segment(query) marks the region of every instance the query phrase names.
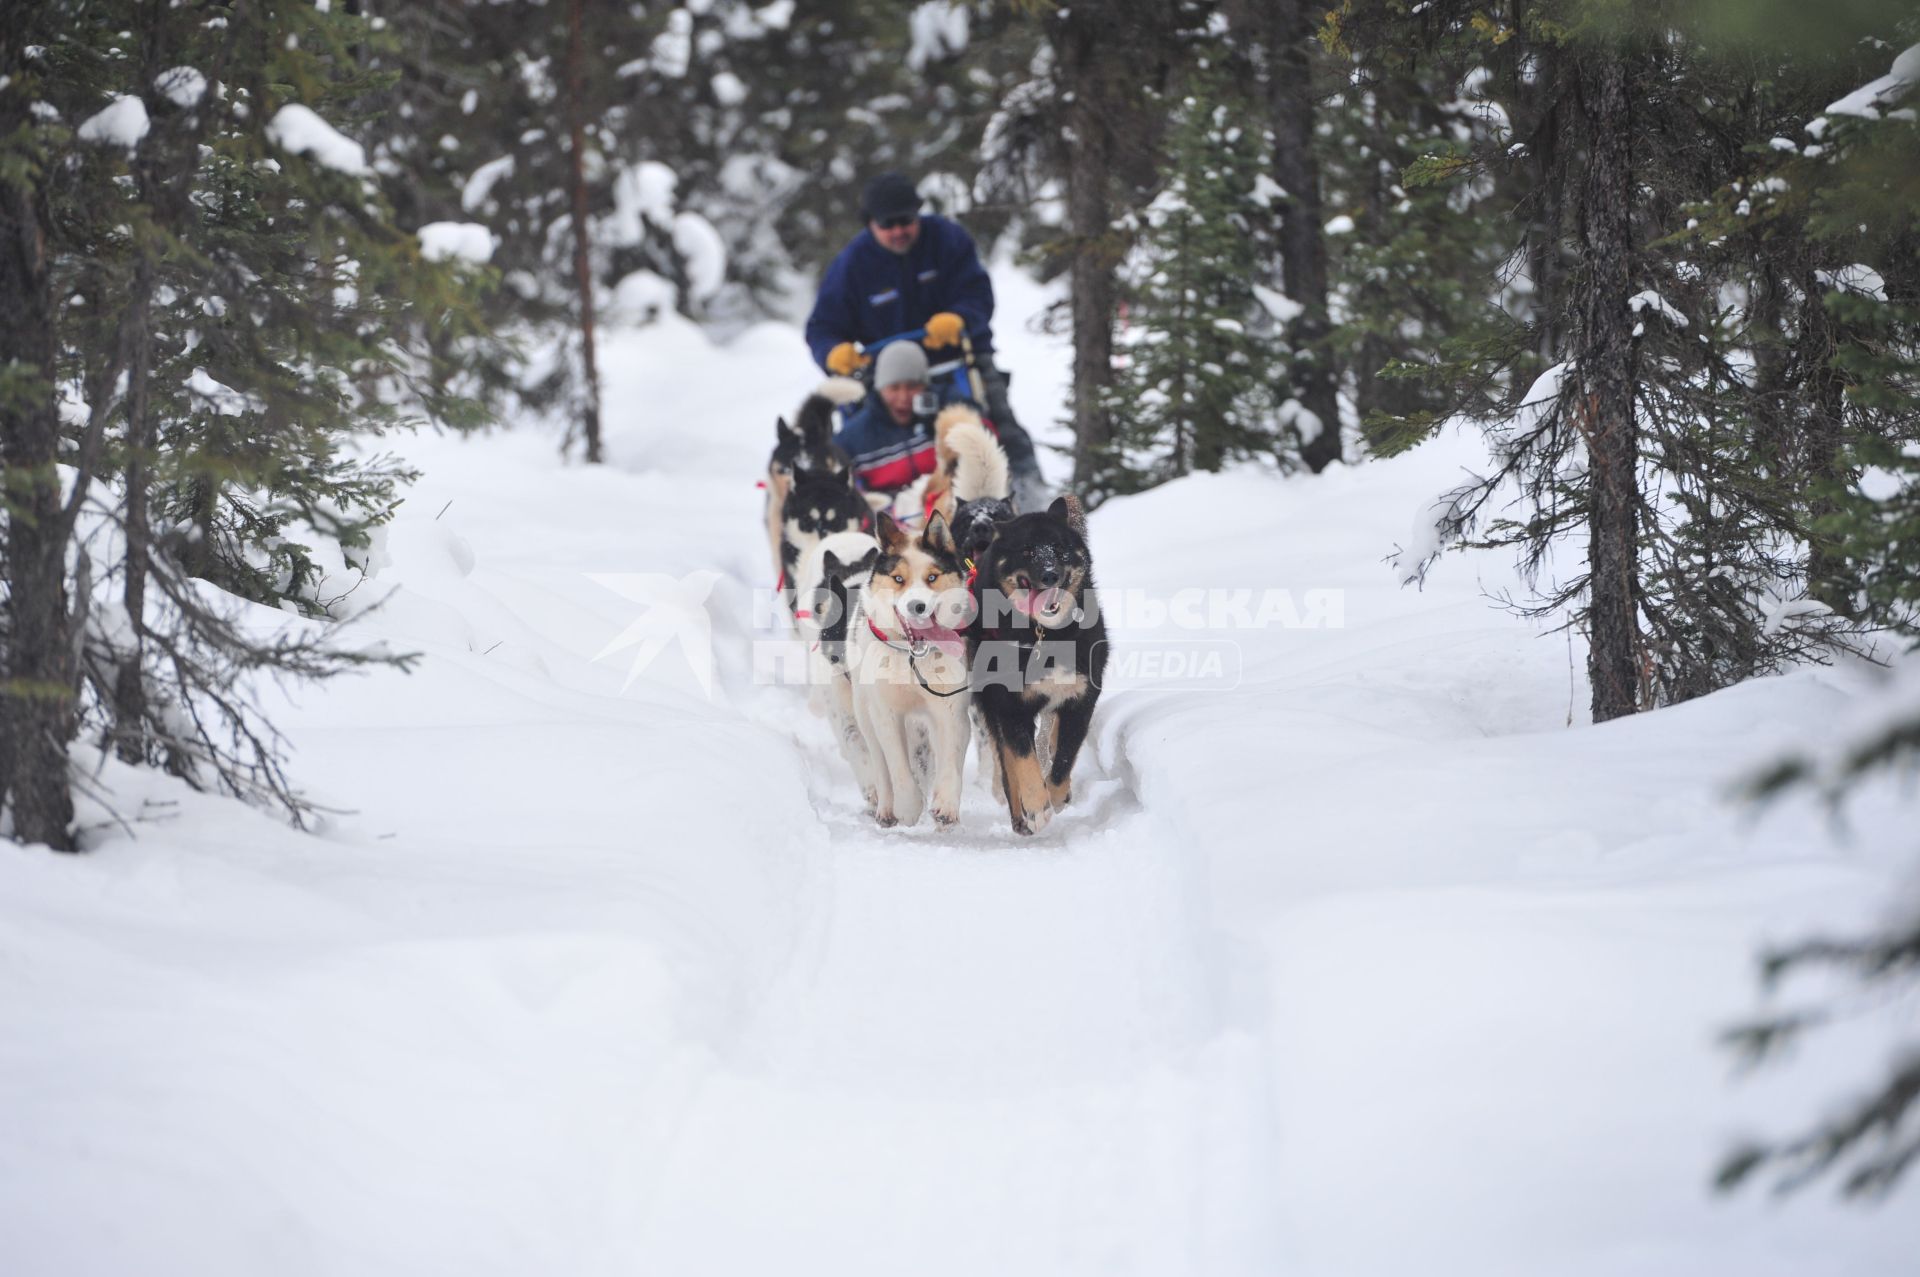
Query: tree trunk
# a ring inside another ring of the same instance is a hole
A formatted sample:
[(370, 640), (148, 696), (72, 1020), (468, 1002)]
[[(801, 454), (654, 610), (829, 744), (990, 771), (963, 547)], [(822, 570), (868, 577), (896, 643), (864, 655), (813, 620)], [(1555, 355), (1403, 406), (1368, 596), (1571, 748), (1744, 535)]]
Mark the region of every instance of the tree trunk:
[(583, 0), (569, 0), (566, 60), (566, 78), (571, 154), (572, 218), (574, 238), (574, 267), (579, 303), (585, 397), (582, 425), (587, 462), (597, 464), (603, 460), (601, 443), (600, 396), (595, 345), (595, 324), (586, 179), (584, 172), (585, 123), (584, 26)]
[[(1394, 355), (1394, 346), (1385, 334), (1364, 330), (1346, 355), (1346, 372), (1350, 372), (1354, 411), (1363, 424), (1379, 413), (1397, 417), (1415, 405), (1398, 403), (1408, 397), (1403, 388), (1396, 396), (1396, 384), (1380, 375)], [(1390, 239), (1388, 179), (1377, 162), (1368, 163), (1358, 182), (1358, 238), (1364, 242), (1383, 243)], [(1418, 120), (1410, 104), (1401, 101), (1398, 73), (1382, 74), (1372, 87), (1373, 104), (1367, 111), (1366, 126), (1372, 134), (1405, 127), (1402, 120)], [(1385, 315), (1395, 308), (1385, 297), (1389, 285), (1369, 275), (1355, 279), (1356, 308), (1363, 314)], [(1318, 210), (1312, 219), (1318, 224), (1325, 210)]]
[[(0, 452), (8, 482), (6, 563), (9, 576), (4, 682), (0, 687), (0, 797), (11, 805), (14, 837), (65, 851), (75, 850), (67, 749), (72, 730), (74, 671), (65, 571), (66, 533), (56, 461), (60, 430), (54, 395), (55, 346), (52, 290), (44, 198), (20, 165), (0, 171), (0, 347), (6, 362), (0, 369), (8, 390), (0, 399)], [(30, 128), (22, 91), (0, 89), (0, 134), (16, 136)]]
[(1590, 456), (1589, 575), (1589, 665), (1593, 719), (1597, 724), (1638, 710), (1642, 644), (1637, 613), (1638, 438), (1634, 407), (1635, 380), (1631, 314), (1627, 306), (1633, 279), (1631, 208), (1634, 188), (1628, 68), (1624, 53), (1608, 48), (1591, 52), (1577, 71), (1587, 139), (1586, 170), (1581, 190), (1586, 257), (1580, 281), (1579, 393), (1572, 409), (1586, 436)]
[(1293, 394), (1323, 424), (1319, 435), (1303, 444), (1301, 457), (1316, 474), (1342, 457), (1335, 365), (1327, 345), (1331, 330), (1327, 299), (1329, 270), (1324, 235), (1319, 170), (1313, 151), (1314, 108), (1311, 47), (1314, 7), (1303, 0), (1273, 0), (1249, 5), (1254, 28), (1268, 53), (1264, 90), (1274, 136), (1274, 177), (1286, 192), (1281, 224), (1280, 245), (1285, 295), (1304, 309), (1291, 325)]
[(1084, 490), (1098, 478), (1113, 443), (1113, 424), (1105, 402), (1112, 379), (1113, 327), (1116, 300), (1118, 253), (1113, 244), (1112, 120), (1106, 114), (1102, 61), (1117, 55), (1102, 42), (1113, 37), (1112, 23), (1093, 5), (1076, 5), (1048, 23), (1056, 58), (1056, 74), (1062, 95), (1071, 95), (1065, 121), (1072, 140), (1067, 151), (1068, 229), (1072, 245), (1069, 271), (1073, 345), (1072, 419), (1075, 438), (1073, 483)]
[(1802, 491), (1806, 493), (1809, 555), (1807, 574), (1810, 595), (1842, 615), (1852, 616), (1858, 612), (1845, 556), (1830, 533), (1816, 530), (1811, 525), (1836, 513), (1835, 497), (1842, 484), (1842, 451), (1845, 421), (1846, 378), (1832, 362), (1842, 335), (1824, 304), (1826, 290), (1810, 265), (1799, 280), (1803, 297), (1799, 329), (1801, 356), (1807, 369), (1809, 412), (1804, 429)]
[[(148, 514), (148, 454), (151, 448), (150, 379), (152, 360), (151, 308), (154, 270), (150, 257), (144, 249), (135, 270), (128, 316), (127, 459), (125, 509), (123, 527), (126, 545), (124, 600), (131, 640), (130, 650), (120, 653), (113, 693), (113, 732), (117, 756), (129, 763), (145, 762), (147, 709), (143, 664), (145, 637), (145, 603), (151, 535)], [(142, 165), (139, 178), (149, 207), (153, 207), (151, 181)]]
[[(1530, 314), (1536, 326), (1536, 351), (1543, 369), (1561, 361), (1565, 332), (1562, 320), (1565, 282), (1563, 219), (1566, 213), (1563, 186), (1570, 180), (1559, 155), (1563, 122), (1556, 97), (1566, 54), (1550, 40), (1517, 48), (1513, 57), (1513, 98), (1525, 104), (1535, 140), (1527, 155), (1530, 218), (1526, 233), (1527, 267), (1532, 286)], [(1520, 67), (1530, 56), (1537, 64), (1531, 81), (1521, 76)]]

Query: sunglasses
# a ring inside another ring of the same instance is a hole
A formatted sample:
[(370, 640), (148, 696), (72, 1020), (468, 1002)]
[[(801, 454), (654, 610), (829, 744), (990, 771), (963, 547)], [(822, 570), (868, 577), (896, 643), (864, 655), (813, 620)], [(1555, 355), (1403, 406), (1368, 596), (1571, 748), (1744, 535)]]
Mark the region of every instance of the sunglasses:
[(875, 221), (878, 227), (887, 230), (895, 230), (904, 228), (915, 224), (918, 220), (918, 214), (912, 214)]

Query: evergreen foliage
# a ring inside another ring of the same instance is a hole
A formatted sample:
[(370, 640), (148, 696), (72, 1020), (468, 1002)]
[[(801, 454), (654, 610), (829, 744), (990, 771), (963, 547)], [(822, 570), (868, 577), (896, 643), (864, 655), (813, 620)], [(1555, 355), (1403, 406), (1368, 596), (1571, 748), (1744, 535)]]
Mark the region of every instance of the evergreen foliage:
[(1217, 70), (1205, 67), (1193, 76), (1173, 113), (1167, 140), (1167, 179), (1139, 219), (1138, 242), (1124, 272), (1127, 313), (1120, 344), (1124, 360), (1109, 394), (1116, 439), (1101, 489), (1116, 493), (1147, 487), (1197, 470), (1218, 471), (1230, 458), (1272, 455), (1281, 444), (1274, 382), (1277, 363), (1272, 321), (1253, 291), (1268, 272), (1273, 250), (1266, 192), (1279, 190), (1265, 171), (1263, 138), (1241, 124), (1250, 114)]
[[(1920, 703), (1911, 695), (1914, 641), (1920, 637), (1920, 251), (1920, 133), (1911, 116), (1920, 74), (1920, 47), (1900, 55), (1912, 78), (1904, 89), (1875, 74), (1892, 50), (1875, 44), (1873, 61), (1831, 89), (1832, 101), (1777, 144), (1755, 152), (1757, 175), (1740, 190), (1725, 192), (1701, 227), (1755, 249), (1784, 276), (1782, 309), (1798, 316), (1795, 328), (1774, 354), (1766, 386), (1809, 384), (1812, 392), (1784, 400), (1800, 409), (1797, 437), (1823, 442), (1833, 453), (1832, 472), (1814, 492), (1826, 598), (1897, 635), (1909, 648), (1880, 719), (1827, 755), (1790, 757), (1754, 784), (1761, 796), (1807, 787), (1842, 805), (1856, 788), (1888, 773), (1910, 773), (1920, 755)], [(1874, 1199), (1892, 1192), (1920, 1154), (1920, 1069), (1910, 1051), (1892, 1062), (1878, 1086), (1843, 1100), (1811, 1128), (1783, 1137), (1751, 1139), (1730, 1152), (1719, 1169), (1722, 1189), (1767, 1177), (1778, 1192), (1831, 1178), (1845, 1195)], [(1809, 938), (1766, 954), (1761, 969), (1769, 993), (1806, 968), (1838, 971), (1877, 996), (1910, 992), (1920, 967), (1920, 917), (1909, 907), (1866, 935)], [(1799, 1039), (1838, 1018), (1841, 1008), (1830, 1004), (1767, 1014), (1730, 1032), (1728, 1044), (1750, 1064), (1778, 1059)], [(1900, 33), (1909, 42), (1920, 38), (1911, 21)]]
[[(1340, 307), (1331, 339), (1357, 419), (1378, 450), (1389, 453), (1430, 431), (1442, 417), (1467, 405), (1493, 406), (1470, 390), (1476, 379), (1460, 362), (1472, 352), (1522, 342), (1532, 297), (1516, 264), (1515, 226), (1506, 212), (1523, 197), (1521, 174), (1508, 153), (1526, 149), (1514, 139), (1509, 96), (1495, 88), (1512, 56), (1508, 47), (1457, 39), (1373, 50), (1363, 59), (1346, 50), (1328, 56), (1323, 157), (1324, 211), (1339, 233), (1326, 237)], [(1536, 356), (1514, 358), (1512, 376), (1528, 380), (1545, 368)]]
[[(1112, 0), (1111, 4), (738, 0), (679, 5), (357, 0), (36, 0), (11, 6), (0, 50), (0, 540), (0, 804), (13, 836), (73, 848), (74, 740), (303, 817), (308, 810), (252, 693), (263, 676), (322, 677), (393, 656), (343, 645), (335, 626), (411, 476), (380, 441), (419, 423), (474, 429), (507, 399), (575, 421), (592, 415), (588, 317), (640, 324), (671, 310), (724, 331), (806, 310), (812, 277), (856, 229), (863, 180), (900, 168), (988, 249), (1005, 233), (1070, 288), (1075, 486), (1089, 503), (1246, 459), (1322, 469), (1357, 441), (1378, 457), (1416, 446), (1453, 422), (1484, 433), (1494, 464), (1436, 500), (1436, 543), (1511, 547), (1534, 586), (1511, 606), (1585, 632), (1595, 720), (1672, 703), (1842, 651), (1920, 639), (1920, 126), (1920, 25), (1900, 0), (1492, 0)], [(1883, 1085), (1804, 1133), (1742, 1147), (1724, 1165), (1724, 1185), (1770, 1175), (1784, 1188), (1834, 1174), (1848, 1193), (1884, 1194), (1919, 1153), (1920, 1071), (1897, 1064)], [(1816, 786), (1833, 796), (1914, 756), (1920, 717), (1908, 704), (1832, 759), (1788, 759), (1758, 789)], [(1908, 916), (1869, 936), (1810, 940), (1768, 958), (1770, 980), (1811, 964), (1844, 967), (1878, 990), (1912, 979), (1920, 922)], [(477, 222), (494, 246), (488, 261), (439, 260), (420, 228)], [(1744, 1026), (1735, 1045), (1764, 1058), (1823, 1018), (1794, 1012)]]
[(9, 157), (44, 199), (43, 233), (52, 265), (54, 364), (35, 393), (58, 393), (62, 406), (61, 458), (74, 475), (60, 527), (74, 566), (62, 589), (81, 659), (60, 695), (71, 707), (67, 728), (94, 735), (129, 761), (159, 763), (195, 784), (279, 805), (298, 821), (307, 806), (283, 772), (277, 738), (251, 697), (260, 674), (323, 677), (383, 657), (339, 645), (324, 625), (262, 626), (248, 603), (323, 621), (349, 576), (398, 502), (408, 473), (378, 451), (379, 435), (420, 421), (468, 424), (486, 409), (462, 375), (461, 352), (485, 341), (473, 303), (488, 274), (467, 264), (424, 261), (418, 239), (400, 228), (363, 153), (332, 126), (357, 119), (385, 83), (363, 60), (385, 37), (377, 22), (294, 0), (243, 5), (50, 4), (37, 9), (24, 73), (4, 90), (28, 97), (32, 126), (11, 136)]
[[(1497, 468), (1440, 500), (1442, 539), (1516, 546), (1539, 586), (1525, 610), (1566, 618), (1589, 633), (1596, 718), (1687, 698), (1851, 644), (1859, 626), (1822, 525), (1834, 491), (1848, 482), (1834, 362), (1810, 357), (1831, 327), (1803, 285), (1836, 266), (1812, 262), (1804, 234), (1789, 251), (1768, 243), (1749, 196), (1776, 137), (1806, 121), (1809, 101), (1843, 90), (1848, 61), (1767, 62), (1716, 46), (1647, 5), (1581, 12), (1530, 6), (1512, 23), (1471, 6), (1429, 5), (1418, 21), (1387, 6), (1354, 6), (1328, 21), (1330, 44), (1393, 64), (1423, 42), (1443, 59), (1483, 45), (1494, 117), (1515, 122), (1463, 149), (1458, 138), (1435, 138), (1405, 178), (1466, 189), (1499, 175), (1530, 188), (1514, 226), (1531, 242), (1510, 243), (1511, 295), (1487, 323), (1455, 324), (1428, 361), (1436, 385), (1452, 387), (1436, 408), (1371, 415), (1368, 430), (1382, 451), (1411, 445), (1451, 416), (1485, 422), (1497, 446)], [(1585, 539), (1591, 560), (1617, 528), (1620, 566), (1574, 573), (1553, 559), (1556, 544)], [(1596, 78), (1611, 58), (1630, 85), (1621, 119), (1596, 116)], [(1611, 195), (1595, 191), (1596, 158), (1619, 136), (1630, 143)], [(1596, 625), (1594, 582), (1625, 582), (1631, 600)], [(1625, 210), (1618, 250), (1597, 247), (1594, 218), (1616, 206)], [(1493, 74), (1509, 45), (1526, 52), (1513, 74)], [(1600, 393), (1593, 379), (1607, 366), (1614, 393)], [(1598, 443), (1625, 449), (1602, 465)]]

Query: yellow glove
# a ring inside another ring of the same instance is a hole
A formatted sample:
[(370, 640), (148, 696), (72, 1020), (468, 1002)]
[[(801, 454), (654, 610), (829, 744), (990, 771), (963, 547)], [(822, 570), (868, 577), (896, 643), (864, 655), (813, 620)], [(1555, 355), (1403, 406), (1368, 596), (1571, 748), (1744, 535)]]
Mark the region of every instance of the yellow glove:
[(960, 315), (950, 312), (942, 312), (932, 316), (926, 321), (924, 345), (932, 350), (959, 344), (966, 327)]
[(844, 342), (830, 349), (826, 363), (828, 371), (837, 375), (850, 376), (871, 362), (871, 358), (861, 353), (852, 342)]

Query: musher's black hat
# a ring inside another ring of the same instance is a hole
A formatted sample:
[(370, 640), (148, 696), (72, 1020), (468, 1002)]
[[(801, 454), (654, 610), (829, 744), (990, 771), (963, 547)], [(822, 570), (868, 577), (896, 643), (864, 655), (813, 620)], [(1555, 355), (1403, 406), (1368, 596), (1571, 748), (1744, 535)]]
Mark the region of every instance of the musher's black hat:
[(862, 220), (883, 222), (889, 219), (918, 215), (921, 199), (910, 179), (900, 172), (888, 172), (875, 177), (864, 188), (861, 205)]

